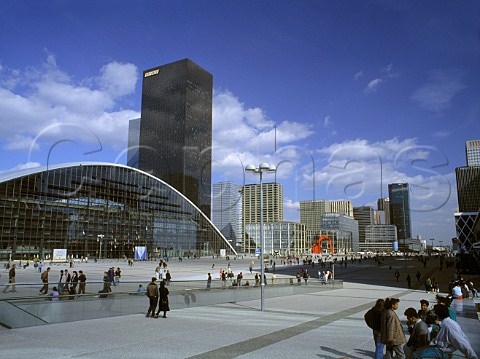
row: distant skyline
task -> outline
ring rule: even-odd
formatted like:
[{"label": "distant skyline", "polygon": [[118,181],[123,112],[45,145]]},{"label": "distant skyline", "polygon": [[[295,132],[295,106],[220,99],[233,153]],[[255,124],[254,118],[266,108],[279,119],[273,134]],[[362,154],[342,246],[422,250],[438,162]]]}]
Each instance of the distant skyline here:
[{"label": "distant skyline", "polygon": [[[211,73],[214,79],[212,169],[212,183],[229,180],[239,184],[258,183],[258,177],[242,172],[242,165],[268,162],[278,165],[276,180],[284,186],[285,220],[299,221],[299,201],[312,199],[351,200],[355,206],[369,205],[376,208],[376,199],[388,196],[388,183],[409,182],[412,217],[412,235],[447,243],[455,236],[454,213],[457,203],[454,168],[466,165],[465,141],[480,139],[480,45],[480,2],[422,1],[252,1],[233,2],[215,1],[86,1],[75,3],[60,1],[3,1],[0,16],[0,145],[3,151],[0,172],[55,163],[78,161],[103,161],[127,164],[128,121],[140,117],[142,71],[187,57]],[[275,181],[275,176],[265,175],[264,182]]]}]

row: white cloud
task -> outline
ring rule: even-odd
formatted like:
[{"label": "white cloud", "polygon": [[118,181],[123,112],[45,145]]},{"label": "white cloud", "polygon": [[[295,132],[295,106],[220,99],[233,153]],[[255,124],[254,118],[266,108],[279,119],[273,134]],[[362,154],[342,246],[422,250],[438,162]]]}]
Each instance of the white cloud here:
[{"label": "white cloud", "polygon": [[372,143],[366,140],[361,139],[339,143],[318,150],[315,155],[315,175],[312,170],[313,166],[306,162],[301,172],[301,188],[311,188],[315,182],[316,192],[330,199],[346,198],[352,200],[356,206],[371,202],[388,194],[387,183],[406,182],[410,184],[411,189],[412,211],[432,211],[443,207],[452,201],[452,187],[455,182],[451,172],[444,173],[448,163],[448,158],[435,147],[420,145],[415,138],[402,140],[394,138],[389,140]]},{"label": "white cloud", "polygon": [[130,94],[134,92],[136,83],[138,78],[138,70],[136,66],[132,64],[124,64],[116,62],[111,62],[111,63],[104,65],[101,70],[101,74],[98,81],[104,91],[114,97],[126,95]]},{"label": "white cloud", "polygon": [[354,80],[356,81],[360,79],[362,76],[363,78],[363,71],[361,71],[357,72],[354,76]]},{"label": "white cloud", "polygon": [[113,62],[104,65],[99,71],[99,76],[76,81],[57,66],[55,56],[47,51],[46,61],[41,68],[29,68],[22,70],[11,70],[4,67],[0,73],[0,111],[2,118],[0,125],[0,139],[4,144],[3,148],[7,150],[29,149],[34,151],[51,146],[55,141],[68,139],[74,142],[96,143],[100,141],[105,146],[116,148],[126,148],[128,136],[128,120],[139,117],[139,112],[121,109],[120,97],[133,93],[138,76],[136,65]]},{"label": "white cloud", "polygon": [[452,135],[452,131],[446,130],[439,130],[432,133],[432,137],[440,139],[442,139],[450,137]]},{"label": "white cloud", "polygon": [[391,63],[379,69],[379,76],[369,82],[365,88],[364,87],[363,92],[366,96],[372,93],[377,91],[380,87],[381,85],[394,78],[398,77],[398,74],[394,71],[393,64]]},{"label": "white cloud", "polygon": [[329,116],[325,116],[324,121],[324,127],[326,128],[330,127],[333,123],[332,118],[331,120],[331,116],[327,115]]},{"label": "white cloud", "polygon": [[380,85],[384,80],[377,78],[378,79],[371,80],[364,89],[363,91],[365,94],[369,94],[374,92],[377,91]]},{"label": "white cloud", "polygon": [[20,134],[15,134],[11,140],[11,141],[7,143],[4,147],[5,150],[28,150],[32,149],[34,150],[38,150],[39,148],[38,144],[35,143],[34,138],[28,136],[24,136]]},{"label": "white cloud", "polygon": [[[286,120],[279,123],[275,126],[275,122],[269,119],[263,110],[257,107],[249,108],[237,98],[234,94],[227,90],[218,90],[214,91],[213,108],[213,163],[214,171],[221,174],[226,178],[243,178],[242,164],[266,162],[278,163],[284,160],[295,162],[299,155],[295,143],[305,139],[314,134],[310,124]],[[281,176],[289,165],[285,164],[282,171],[278,171]]]},{"label": "white cloud", "polygon": [[283,206],[284,204],[284,209],[290,209],[299,210],[300,208],[300,202],[298,201],[292,201],[291,199],[285,198],[284,201]]},{"label": "white cloud", "polygon": [[464,75],[462,72],[454,70],[437,70],[431,72],[429,75],[429,80],[421,87],[414,92],[411,97],[413,101],[418,103],[422,108],[434,112],[439,113],[449,108],[454,97],[461,91],[467,87],[462,82]]},{"label": "white cloud", "polygon": [[16,171],[21,170],[32,168],[36,168],[41,166],[41,164],[37,162],[27,162],[25,163],[19,164],[16,166],[7,170],[7,171],[4,172],[12,172]]}]

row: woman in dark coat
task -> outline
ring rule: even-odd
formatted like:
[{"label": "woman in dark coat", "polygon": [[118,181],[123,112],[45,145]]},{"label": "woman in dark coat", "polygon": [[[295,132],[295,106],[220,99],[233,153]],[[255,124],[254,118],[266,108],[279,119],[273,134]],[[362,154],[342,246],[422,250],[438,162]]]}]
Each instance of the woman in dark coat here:
[{"label": "woman in dark coat", "polygon": [[160,283],[159,294],[158,310],[156,314],[157,319],[160,312],[161,311],[163,311],[163,318],[166,318],[166,312],[171,310],[169,308],[168,296],[169,292],[168,288],[166,288],[165,284],[165,280]]}]

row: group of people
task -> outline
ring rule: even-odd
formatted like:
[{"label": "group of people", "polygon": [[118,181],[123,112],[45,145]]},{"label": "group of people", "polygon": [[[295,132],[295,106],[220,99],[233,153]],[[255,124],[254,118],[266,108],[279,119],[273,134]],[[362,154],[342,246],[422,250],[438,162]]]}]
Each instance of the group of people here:
[{"label": "group of people", "polygon": [[[149,300],[149,307],[146,316],[148,318],[158,318],[161,311],[163,311],[163,318],[167,318],[165,313],[170,310],[169,307],[169,303],[168,299],[169,291],[164,280],[160,281],[160,287],[156,284],[157,278],[152,276],[151,281],[147,286],[146,293]],[[158,309],[155,315],[155,311],[157,307],[158,302]]]},{"label": "group of people", "polygon": [[155,271],[155,275],[157,280],[165,281],[165,285],[169,285],[172,279],[171,272],[167,269],[168,263],[165,261],[160,260],[159,264],[156,268]]},{"label": "group of people", "polygon": [[454,281],[450,281],[448,289],[449,293],[449,297],[453,299],[460,299],[472,297],[473,298],[475,297],[480,298],[477,290],[474,286],[472,280],[466,280],[460,277]]},{"label": "group of people", "polygon": [[51,283],[49,277],[51,270],[49,266],[41,275],[41,280],[43,284],[42,288],[38,291],[40,295],[50,295],[52,300],[58,300],[62,298],[66,298],[73,299],[75,294],[85,294],[86,280],[86,276],[81,269],[77,272],[75,269],[70,275],[68,269],[62,270],[61,269],[58,281],[55,281],[56,285],[52,287],[52,291],[48,294],[49,288],[49,283]]},{"label": "group of people", "polygon": [[417,310],[411,306],[403,312],[407,319],[407,325],[410,336],[407,340],[402,324],[396,312],[399,307],[400,300],[396,298],[378,299],[374,307],[365,314],[365,321],[372,330],[375,344],[375,359],[383,358],[388,359],[395,357],[412,359],[429,358],[450,358],[453,352],[457,350],[463,353],[466,358],[478,359],[466,336],[457,322],[455,313],[450,307],[450,302],[449,298],[437,295],[437,302],[431,311],[429,307],[428,300],[420,300],[421,309]]}]

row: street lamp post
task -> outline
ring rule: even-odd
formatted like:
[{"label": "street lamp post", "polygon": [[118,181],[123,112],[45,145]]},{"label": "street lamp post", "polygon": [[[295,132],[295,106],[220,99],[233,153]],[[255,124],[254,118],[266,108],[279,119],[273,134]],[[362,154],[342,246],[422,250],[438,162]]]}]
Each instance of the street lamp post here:
[{"label": "street lamp post", "polygon": [[101,234],[97,236],[97,240],[99,243],[99,259],[101,259],[102,245],[102,239],[105,237],[103,236],[105,235]]},{"label": "street lamp post", "polygon": [[250,164],[245,167],[245,171],[257,174],[259,174],[260,182],[260,243],[261,265],[261,276],[260,280],[261,286],[261,311],[264,311],[264,293],[265,283],[264,278],[265,274],[264,259],[264,254],[265,248],[263,228],[263,198],[262,177],[263,173],[276,173],[276,167],[267,163],[262,163],[257,167],[254,165]]}]

